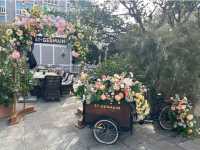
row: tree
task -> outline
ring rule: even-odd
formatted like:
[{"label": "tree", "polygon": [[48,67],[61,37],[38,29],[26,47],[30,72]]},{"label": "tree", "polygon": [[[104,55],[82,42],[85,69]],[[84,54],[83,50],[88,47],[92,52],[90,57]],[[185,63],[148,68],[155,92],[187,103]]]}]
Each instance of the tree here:
[{"label": "tree", "polygon": [[[94,62],[94,60],[98,61],[97,56],[102,55],[102,58],[105,54],[105,50],[107,50],[111,47],[109,45],[116,41],[121,33],[127,31],[127,24],[124,23],[123,19],[116,15],[112,14],[113,9],[117,9],[116,8],[108,9],[108,5],[98,5],[93,3],[89,1],[83,1],[80,0],[76,1],[72,1],[69,3],[69,7],[67,13],[63,14],[58,12],[50,12],[55,15],[60,15],[64,17],[74,23],[79,28],[83,30],[86,38],[85,42],[88,42],[89,48],[88,62]],[[95,50],[96,52],[93,51]]]}]

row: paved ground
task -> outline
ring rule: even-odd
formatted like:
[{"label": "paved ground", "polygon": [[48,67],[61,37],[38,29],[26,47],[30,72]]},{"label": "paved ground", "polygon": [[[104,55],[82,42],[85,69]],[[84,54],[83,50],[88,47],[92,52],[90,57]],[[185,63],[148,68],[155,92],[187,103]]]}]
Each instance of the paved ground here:
[{"label": "paved ground", "polygon": [[75,99],[76,98],[67,98],[60,102],[47,103],[41,102],[36,103],[35,105],[37,112],[29,115],[24,118],[18,125],[12,126],[7,126],[5,120],[0,120],[0,150],[200,150],[200,139],[190,140],[175,136],[173,133],[166,133],[162,131],[153,130],[155,129],[151,124],[145,125],[136,125],[134,128],[134,133],[131,137],[129,133],[122,133],[119,141],[115,145],[107,146],[97,143],[92,136],[90,129],[86,128],[80,130],[74,127],[77,119],[74,113],[79,105]]}]

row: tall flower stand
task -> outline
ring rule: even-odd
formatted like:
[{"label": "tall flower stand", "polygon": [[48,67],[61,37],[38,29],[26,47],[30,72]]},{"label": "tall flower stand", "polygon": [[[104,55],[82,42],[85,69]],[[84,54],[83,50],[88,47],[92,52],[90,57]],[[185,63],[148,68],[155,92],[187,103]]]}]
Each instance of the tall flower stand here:
[{"label": "tall flower stand", "polygon": [[[11,115],[9,119],[9,123],[10,125],[14,125],[19,123],[21,119],[22,118],[26,115],[30,113],[36,112],[35,108],[33,106],[29,107],[26,107],[25,102],[24,100],[24,102],[23,109],[19,111],[17,111],[17,97],[15,92],[13,98],[12,111]],[[13,80],[16,81],[16,66],[14,66],[13,73]]]}]

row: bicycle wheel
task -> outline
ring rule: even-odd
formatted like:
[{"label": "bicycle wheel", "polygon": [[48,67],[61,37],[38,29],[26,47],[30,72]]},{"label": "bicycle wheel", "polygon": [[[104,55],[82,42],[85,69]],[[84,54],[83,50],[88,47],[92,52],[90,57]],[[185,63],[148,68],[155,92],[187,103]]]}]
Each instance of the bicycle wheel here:
[{"label": "bicycle wheel", "polygon": [[159,118],[159,123],[162,129],[163,128],[165,130],[172,130],[173,129],[173,125],[171,113],[171,109],[170,106],[167,106],[163,108],[160,113]]},{"label": "bicycle wheel", "polygon": [[119,133],[117,125],[115,122],[110,120],[104,119],[105,120],[100,120],[95,123],[94,126],[93,130],[93,134],[96,140],[100,143],[110,145],[110,144],[114,144],[117,140],[119,136]]}]

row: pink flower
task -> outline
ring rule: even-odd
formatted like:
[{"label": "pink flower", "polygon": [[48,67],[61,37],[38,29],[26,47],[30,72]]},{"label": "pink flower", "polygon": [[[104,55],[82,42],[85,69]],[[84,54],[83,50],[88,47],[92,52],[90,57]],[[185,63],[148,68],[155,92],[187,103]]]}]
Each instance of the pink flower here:
[{"label": "pink flower", "polygon": [[103,94],[102,94],[100,98],[102,99],[100,100],[106,100],[107,98],[107,96]]},{"label": "pink flower", "polygon": [[100,81],[99,83],[98,80],[95,85],[96,90],[97,89],[100,89],[101,85],[102,85]]},{"label": "pink flower", "polygon": [[63,18],[57,17],[55,27],[56,25],[57,30],[57,33],[62,35],[63,33],[64,35],[64,32],[66,24],[65,20]]},{"label": "pink flower", "polygon": [[15,60],[19,60],[20,58],[20,53],[16,50],[14,50],[11,55],[11,58]]},{"label": "pink flower", "polygon": [[21,19],[21,25],[26,27],[27,29],[29,19],[24,17]]}]

